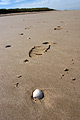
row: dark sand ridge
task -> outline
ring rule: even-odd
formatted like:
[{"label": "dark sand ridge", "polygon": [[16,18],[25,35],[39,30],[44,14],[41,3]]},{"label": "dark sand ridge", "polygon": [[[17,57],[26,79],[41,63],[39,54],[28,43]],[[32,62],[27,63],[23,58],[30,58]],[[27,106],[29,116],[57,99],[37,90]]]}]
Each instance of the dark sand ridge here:
[{"label": "dark sand ridge", "polygon": [[[0,20],[0,76],[0,85],[1,89],[0,96],[0,106],[1,116],[0,120],[50,120],[79,120],[80,118],[80,26],[80,11],[57,11],[53,12],[41,13],[35,14],[21,15],[1,17]],[[37,88],[41,89],[44,93],[44,99],[35,101],[31,99],[32,91]],[[33,46],[41,46],[40,51],[38,52],[44,51],[41,56],[40,54],[39,57],[29,57],[29,52]],[[51,48],[46,52],[45,52],[47,44],[41,44],[46,41],[49,41],[51,43]],[[57,26],[61,26],[62,30],[55,30],[53,29]],[[38,51],[39,49],[33,49],[35,50],[31,52],[31,55],[34,54],[34,51]],[[25,59],[29,60],[28,62],[24,63]],[[44,50],[43,49],[42,46],[46,46]],[[11,46],[6,48],[5,47],[9,45]],[[29,28],[30,29],[25,29],[25,28]],[[19,34],[23,33],[23,35]],[[56,44],[52,44],[54,43],[58,43]],[[75,80],[72,78],[76,78]],[[68,69],[68,71],[65,70]],[[26,39],[29,38],[31,39]]]}]

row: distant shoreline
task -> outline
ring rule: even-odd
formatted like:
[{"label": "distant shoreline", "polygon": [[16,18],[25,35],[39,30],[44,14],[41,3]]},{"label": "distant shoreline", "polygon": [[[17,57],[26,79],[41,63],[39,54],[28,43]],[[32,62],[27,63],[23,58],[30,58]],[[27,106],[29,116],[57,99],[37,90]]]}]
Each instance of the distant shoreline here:
[{"label": "distant shoreline", "polygon": [[43,7],[45,8],[22,8],[8,9],[0,9],[0,17],[7,16],[19,15],[30,14],[35,14],[41,12],[55,11],[57,10],[53,9],[47,8]]},{"label": "distant shoreline", "polygon": [[0,9],[0,14],[6,14],[15,13],[28,12],[35,12],[48,11],[54,11],[54,9],[47,8],[43,7],[45,8],[21,8],[9,9]]},{"label": "distant shoreline", "polygon": [[50,12],[52,11],[40,11],[38,12],[26,12],[14,13],[2,14],[0,14],[0,17],[10,16],[21,15],[34,14],[42,13],[47,12],[45,13]]},{"label": "distant shoreline", "polygon": [[21,15],[33,14],[44,13],[55,11],[55,12],[58,11],[80,11],[78,10],[51,10],[49,11],[40,11],[28,12],[23,12],[11,13],[4,14],[0,14],[0,17],[10,16]]}]

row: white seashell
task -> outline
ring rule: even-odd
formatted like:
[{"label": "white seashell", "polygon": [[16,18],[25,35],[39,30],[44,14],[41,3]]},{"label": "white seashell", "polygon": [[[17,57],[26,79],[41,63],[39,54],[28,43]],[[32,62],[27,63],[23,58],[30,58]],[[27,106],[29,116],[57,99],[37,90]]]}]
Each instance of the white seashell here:
[{"label": "white seashell", "polygon": [[33,98],[35,98],[42,99],[44,96],[43,92],[41,90],[37,89],[33,92]]}]

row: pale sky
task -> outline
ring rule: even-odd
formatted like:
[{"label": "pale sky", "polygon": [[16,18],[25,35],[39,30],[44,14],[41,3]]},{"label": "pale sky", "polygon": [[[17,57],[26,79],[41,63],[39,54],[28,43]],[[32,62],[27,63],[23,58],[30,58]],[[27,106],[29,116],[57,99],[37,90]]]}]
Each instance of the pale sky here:
[{"label": "pale sky", "polygon": [[80,0],[0,0],[0,9],[3,8],[31,8],[42,7],[46,7],[55,9],[60,10],[66,10],[64,9],[71,10],[76,9],[76,10],[80,9]]}]

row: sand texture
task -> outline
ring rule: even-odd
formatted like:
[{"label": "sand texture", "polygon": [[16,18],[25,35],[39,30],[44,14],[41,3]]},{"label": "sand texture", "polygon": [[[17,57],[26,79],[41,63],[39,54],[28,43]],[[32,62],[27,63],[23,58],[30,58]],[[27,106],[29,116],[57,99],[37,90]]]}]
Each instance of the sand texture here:
[{"label": "sand texture", "polygon": [[[6,16],[0,16],[0,120],[80,120],[80,10],[74,11],[54,11],[31,14],[16,15]],[[44,98],[40,100],[36,99],[36,100],[32,99],[32,93],[35,89],[39,89],[43,91],[44,95]]]}]

